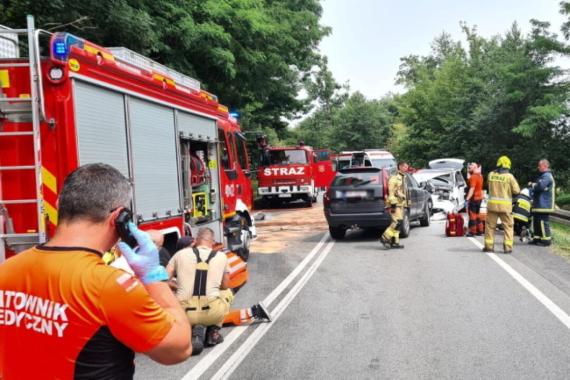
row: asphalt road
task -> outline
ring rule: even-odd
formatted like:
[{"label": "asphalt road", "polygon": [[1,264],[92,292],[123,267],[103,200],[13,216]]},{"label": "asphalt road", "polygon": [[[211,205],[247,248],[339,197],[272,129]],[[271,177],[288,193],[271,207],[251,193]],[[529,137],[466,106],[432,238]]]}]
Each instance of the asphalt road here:
[{"label": "asphalt road", "polygon": [[[349,233],[346,240],[337,242],[322,241],[325,234],[308,231],[306,236],[284,252],[267,255],[252,255],[250,260],[251,282],[238,294],[236,308],[265,299],[276,318],[275,322],[243,328],[224,328],[225,343],[177,366],[165,367],[155,364],[143,356],[138,356],[136,379],[218,378],[247,379],[325,379],[569,379],[570,373],[570,265],[546,249],[516,245],[514,255],[488,255],[481,252],[474,242],[466,238],[445,238],[443,222],[435,222],[428,228],[413,227],[410,238],[402,240],[406,249],[386,251],[380,248],[375,235],[358,231]],[[278,288],[284,279],[292,280]],[[298,276],[290,276],[297,267]]]}]

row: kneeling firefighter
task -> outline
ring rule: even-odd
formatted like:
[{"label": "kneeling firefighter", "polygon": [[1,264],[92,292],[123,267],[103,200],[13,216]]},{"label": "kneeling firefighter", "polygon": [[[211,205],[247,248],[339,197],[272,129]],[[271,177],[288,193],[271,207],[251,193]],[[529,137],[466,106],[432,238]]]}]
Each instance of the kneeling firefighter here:
[{"label": "kneeling firefighter", "polygon": [[380,239],[385,248],[405,248],[399,242],[400,227],[404,216],[404,209],[408,206],[407,193],[405,183],[405,174],[409,167],[407,163],[401,160],[398,164],[398,172],[394,175],[390,177],[388,184],[389,190],[387,202],[390,206],[391,224],[384,232]]},{"label": "kneeling firefighter", "polygon": [[[242,271],[239,264],[246,264],[236,256],[229,256],[220,251],[215,249],[214,232],[206,227],[202,227],[198,232],[194,246],[178,251],[170,261],[167,270],[171,279],[176,277],[177,286],[176,295],[186,313],[189,321],[192,326],[192,345],[194,354],[199,354],[205,346],[212,346],[223,342],[223,338],[220,333],[220,329],[224,323],[238,324],[267,321],[271,320],[270,315],[262,304],[257,304],[242,310],[231,311],[230,307],[234,297],[234,292],[229,286],[236,286],[236,290],[246,279],[247,272]],[[233,280],[229,277],[234,273]]]}]

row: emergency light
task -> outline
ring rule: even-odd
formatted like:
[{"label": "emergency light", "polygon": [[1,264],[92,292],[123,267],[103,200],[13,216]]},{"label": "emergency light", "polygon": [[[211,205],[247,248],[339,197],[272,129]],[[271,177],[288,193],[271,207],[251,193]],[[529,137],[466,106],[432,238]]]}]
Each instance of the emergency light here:
[{"label": "emergency light", "polygon": [[66,62],[68,58],[71,48],[71,46],[76,45],[82,49],[84,45],[84,40],[71,34],[67,33],[58,32],[53,35],[51,41],[51,59],[62,62]]}]

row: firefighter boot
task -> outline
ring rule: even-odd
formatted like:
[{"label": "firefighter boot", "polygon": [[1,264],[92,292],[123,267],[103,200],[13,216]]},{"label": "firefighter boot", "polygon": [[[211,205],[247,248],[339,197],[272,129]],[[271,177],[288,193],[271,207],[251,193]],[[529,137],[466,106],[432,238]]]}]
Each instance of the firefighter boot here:
[{"label": "firefighter boot", "polygon": [[191,343],[192,343],[192,356],[199,355],[203,351],[205,338],[206,338],[206,327],[201,325],[196,325],[192,327]]},{"label": "firefighter boot", "polygon": [[268,321],[266,322],[271,322],[271,316],[263,304],[264,303],[258,303],[260,304],[253,305],[251,308],[252,314],[252,318],[256,321],[261,322]]},{"label": "firefighter boot", "polygon": [[494,253],[494,248],[485,246],[482,250],[482,252],[485,252]]},{"label": "firefighter boot", "polygon": [[223,337],[220,333],[220,327],[218,326],[211,326],[207,328],[206,346],[209,347],[214,346],[223,342],[224,341]]},{"label": "firefighter boot", "polygon": [[403,249],[405,247],[399,243],[399,239],[396,239],[396,237],[392,237],[392,240],[390,244],[391,248],[399,249]]},{"label": "firefighter boot", "polygon": [[390,242],[383,234],[380,238],[380,242],[383,246],[386,249],[390,249],[392,247]]}]

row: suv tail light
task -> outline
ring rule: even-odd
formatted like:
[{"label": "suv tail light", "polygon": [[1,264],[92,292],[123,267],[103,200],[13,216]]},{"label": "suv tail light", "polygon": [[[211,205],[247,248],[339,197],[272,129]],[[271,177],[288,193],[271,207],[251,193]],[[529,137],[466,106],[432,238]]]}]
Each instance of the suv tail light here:
[{"label": "suv tail light", "polygon": [[388,196],[389,191],[388,184],[388,178],[386,170],[382,170],[383,189],[383,192],[384,200],[387,206]]}]

